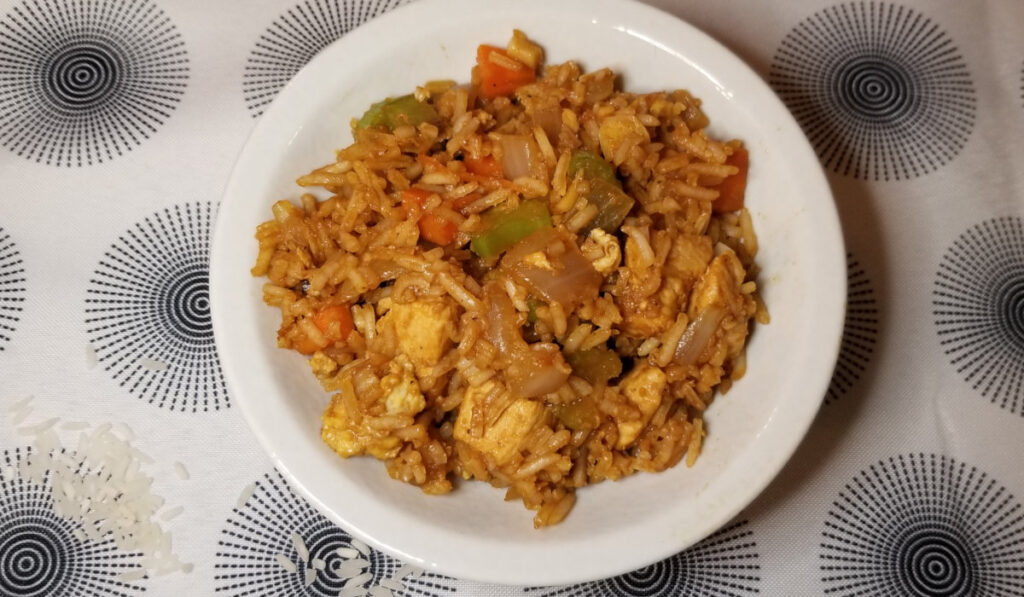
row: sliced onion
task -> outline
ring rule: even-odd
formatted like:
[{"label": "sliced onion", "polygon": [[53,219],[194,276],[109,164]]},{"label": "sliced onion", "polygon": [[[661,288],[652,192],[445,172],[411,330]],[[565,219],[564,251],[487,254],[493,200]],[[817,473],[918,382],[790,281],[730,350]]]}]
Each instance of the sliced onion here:
[{"label": "sliced onion", "polygon": [[497,348],[500,353],[507,354],[511,352],[515,346],[520,343],[525,344],[516,324],[516,318],[515,309],[507,294],[496,284],[490,284],[485,290],[488,306],[487,316],[488,324],[486,335],[487,339]]},{"label": "sliced onion", "polygon": [[[514,246],[506,254],[501,264],[517,281],[521,282],[547,301],[554,301],[569,309],[587,298],[597,296],[603,277],[581,253],[574,239],[563,231],[555,229],[544,229],[533,234]],[[524,261],[527,256],[542,250],[552,270],[537,267]]]},{"label": "sliced onion", "polygon": [[498,349],[503,366],[506,381],[510,389],[517,397],[532,398],[555,391],[566,382],[571,372],[557,345],[548,343],[529,344],[523,339],[517,321],[515,309],[507,295],[497,284],[490,284],[485,291],[488,302],[488,318],[487,339]]},{"label": "sliced onion", "polygon": [[533,113],[532,121],[535,126],[540,126],[544,131],[552,145],[557,145],[557,141],[559,137],[562,124],[561,110],[558,104],[553,104],[536,109]]},{"label": "sliced onion", "polygon": [[503,135],[500,139],[500,145],[502,153],[501,165],[505,178],[511,180],[531,174],[531,156],[529,138],[521,135]]},{"label": "sliced onion", "polygon": [[713,305],[708,307],[697,316],[688,326],[680,339],[675,352],[675,362],[686,366],[695,364],[697,360],[707,347],[708,343],[726,315],[725,309],[717,305]]},{"label": "sliced onion", "polygon": [[528,346],[524,345],[525,351],[520,350],[514,351],[510,358],[512,362],[506,371],[506,380],[513,392],[522,397],[528,398],[541,396],[555,391],[565,383],[571,373],[571,369],[562,357],[557,345],[546,343],[538,343]]}]

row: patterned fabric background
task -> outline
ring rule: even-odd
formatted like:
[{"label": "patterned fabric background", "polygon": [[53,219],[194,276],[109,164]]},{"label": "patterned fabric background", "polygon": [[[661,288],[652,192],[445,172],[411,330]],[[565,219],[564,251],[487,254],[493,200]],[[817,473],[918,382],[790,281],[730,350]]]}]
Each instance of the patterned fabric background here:
[{"label": "patterned fabric background", "polygon": [[[229,0],[199,4],[174,0],[0,0],[0,410],[7,420],[0,433],[0,596],[285,595],[620,597],[798,595],[1024,596],[1024,206],[1024,3],[1012,0],[963,3],[910,0],[757,3],[660,0],[653,3],[707,31],[747,60],[780,95],[804,129],[829,174],[848,245],[849,300],[842,351],[819,417],[794,458],[767,491],[739,517],[694,547],[648,568],[598,582],[563,587],[487,586],[418,571],[355,540],[295,494],[257,446],[227,390],[213,345],[207,281],[211,228],[231,166],[254,122],[292,76],[317,52],[355,26],[404,2],[400,0]],[[147,464],[163,525],[172,535],[181,570],[145,579],[133,571],[147,555],[110,538],[92,539],[54,504],[54,472],[31,449],[33,439],[95,428],[94,437],[108,437],[102,421],[125,422],[111,431]]]}]

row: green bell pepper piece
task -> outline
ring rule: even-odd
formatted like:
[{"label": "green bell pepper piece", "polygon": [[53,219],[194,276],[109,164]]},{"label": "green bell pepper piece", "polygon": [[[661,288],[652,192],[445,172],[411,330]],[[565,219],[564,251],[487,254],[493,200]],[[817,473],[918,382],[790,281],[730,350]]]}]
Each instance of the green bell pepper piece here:
[{"label": "green bell pepper piece", "polygon": [[500,254],[521,240],[538,230],[552,226],[550,214],[546,202],[534,199],[521,202],[517,208],[510,210],[501,210],[494,208],[483,213],[484,230],[471,239],[470,248],[477,255],[484,258],[489,258]]}]

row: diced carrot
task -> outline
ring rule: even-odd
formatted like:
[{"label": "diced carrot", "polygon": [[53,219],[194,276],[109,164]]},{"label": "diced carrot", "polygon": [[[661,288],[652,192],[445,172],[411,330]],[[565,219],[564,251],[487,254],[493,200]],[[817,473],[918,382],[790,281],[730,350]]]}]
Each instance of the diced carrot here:
[{"label": "diced carrot", "polygon": [[477,65],[480,82],[480,93],[484,98],[491,99],[502,96],[509,96],[520,86],[534,81],[536,77],[534,70],[510,57],[505,50],[489,45],[479,45],[477,52]]},{"label": "diced carrot", "polygon": [[419,215],[431,193],[423,189],[413,187],[402,191],[400,208],[404,216],[408,217],[410,213]]},{"label": "diced carrot", "polygon": [[353,321],[347,305],[336,304],[324,307],[314,314],[313,319],[314,324],[329,340],[345,340],[351,332],[353,328]]},{"label": "diced carrot", "polygon": [[427,212],[421,217],[418,224],[422,238],[439,245],[447,245],[454,241],[457,231],[457,227],[455,223],[431,212]]},{"label": "diced carrot", "polygon": [[[457,232],[457,227],[455,223],[429,211],[423,213],[424,206],[431,193],[425,190],[417,188],[410,188],[401,193],[401,208],[407,217],[411,213],[416,214],[421,237],[438,245],[447,245],[453,241]],[[466,197],[450,201],[453,208],[460,209],[477,198],[479,198],[479,194],[471,194]]]},{"label": "diced carrot", "polygon": [[717,186],[719,197],[712,202],[713,211],[717,213],[732,212],[743,208],[746,183],[749,164],[749,155],[745,148],[735,148],[734,153],[726,159],[726,164],[734,166],[739,169],[737,173],[726,178]]},{"label": "diced carrot", "polygon": [[503,171],[500,164],[492,154],[478,159],[474,159],[467,157],[464,161],[468,170],[475,175],[499,178],[503,176]]}]

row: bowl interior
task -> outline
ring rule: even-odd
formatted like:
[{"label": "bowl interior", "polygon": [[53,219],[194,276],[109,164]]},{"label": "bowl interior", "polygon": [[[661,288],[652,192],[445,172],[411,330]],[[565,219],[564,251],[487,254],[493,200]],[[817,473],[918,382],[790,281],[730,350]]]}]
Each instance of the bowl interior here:
[{"label": "bowl interior", "polygon": [[[426,1],[403,7],[355,31],[327,49],[293,80],[262,118],[240,158],[220,210],[211,266],[212,306],[217,343],[233,397],[277,465],[310,500],[357,537],[427,569],[483,581],[542,584],[572,582],[608,576],[647,564],[692,544],[729,520],[769,482],[802,438],[825,391],[839,345],[845,294],[844,250],[833,203],[818,163],[795,123],[764,83],[735,57],[695,29],[647,7],[619,2],[518,2],[514,6]],[[248,276],[257,249],[252,234],[277,199],[299,197],[295,177],[332,160],[334,150],[350,143],[349,120],[383,97],[404,94],[430,78],[467,81],[479,42],[503,43],[516,26],[545,47],[548,63],[576,60],[587,70],[608,66],[620,73],[626,90],[638,92],[685,87],[703,100],[715,137],[744,139],[752,157],[747,199],[760,241],[761,288],[773,322],[756,328],[748,347],[748,373],[727,395],[719,396],[707,414],[709,434],[697,464],[583,489],[573,513],[560,525],[539,531],[532,528],[532,515],[516,502],[503,502],[503,492],[481,483],[461,483],[452,494],[435,498],[389,478],[382,463],[368,458],[340,459],[319,440],[319,417],[329,397],[317,384],[301,356],[275,347],[278,312],[261,304],[261,281]]]}]

